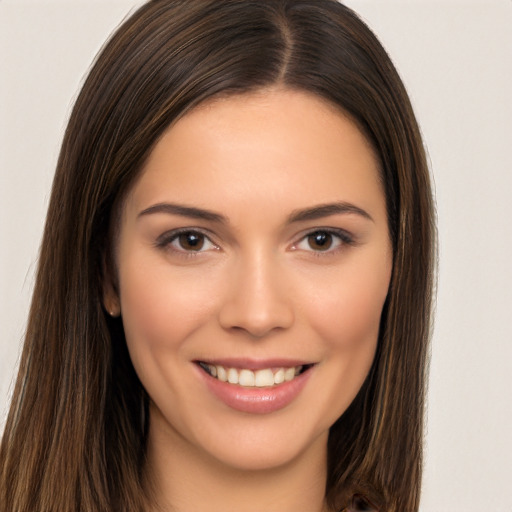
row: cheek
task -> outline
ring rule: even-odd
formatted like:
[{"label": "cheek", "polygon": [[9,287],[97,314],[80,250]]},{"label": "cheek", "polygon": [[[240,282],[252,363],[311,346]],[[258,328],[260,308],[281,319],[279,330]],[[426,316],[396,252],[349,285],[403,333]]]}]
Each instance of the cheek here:
[{"label": "cheek", "polygon": [[147,358],[151,352],[155,357],[164,352],[174,351],[177,355],[183,341],[208,321],[211,316],[212,299],[216,285],[204,279],[191,280],[186,276],[170,271],[168,266],[149,265],[146,267],[135,260],[126,262],[120,277],[120,293],[123,322],[128,346],[133,359]]},{"label": "cheek", "polygon": [[310,324],[317,338],[322,341],[324,354],[321,374],[323,394],[315,399],[322,403],[318,405],[327,411],[324,421],[328,428],[342,415],[356,396],[364,382],[373,363],[377,346],[382,309],[387,295],[388,285],[387,272],[382,276],[372,277],[371,272],[340,280],[332,280],[329,290],[314,298],[310,303]]},{"label": "cheek", "polygon": [[369,369],[376,349],[382,311],[387,295],[391,270],[391,263],[382,261],[366,267],[360,271],[345,272],[332,276],[321,292],[310,298],[310,322],[314,329],[326,343],[326,347],[333,356],[343,356],[342,365],[349,364],[359,361],[361,366]]}]

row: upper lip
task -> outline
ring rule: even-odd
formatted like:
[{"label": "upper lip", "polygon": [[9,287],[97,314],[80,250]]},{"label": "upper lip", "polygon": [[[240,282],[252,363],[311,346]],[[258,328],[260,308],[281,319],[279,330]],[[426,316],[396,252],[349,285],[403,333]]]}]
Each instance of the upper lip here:
[{"label": "upper lip", "polygon": [[309,365],[313,364],[313,362],[304,360],[285,358],[257,359],[243,358],[209,358],[205,359],[198,359],[194,361],[198,363],[201,362],[216,366],[219,365],[228,368],[237,368],[253,370],[257,370],[271,368],[279,368],[283,367],[285,368]]}]

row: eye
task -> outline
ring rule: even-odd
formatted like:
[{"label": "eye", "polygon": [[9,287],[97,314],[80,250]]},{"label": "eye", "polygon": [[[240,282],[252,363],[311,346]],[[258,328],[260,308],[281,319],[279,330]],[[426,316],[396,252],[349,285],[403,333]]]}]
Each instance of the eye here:
[{"label": "eye", "polygon": [[331,252],[346,244],[352,244],[353,242],[352,238],[346,232],[339,230],[331,230],[323,229],[321,230],[316,230],[305,235],[298,243],[294,245],[294,249],[318,252]]},{"label": "eye", "polygon": [[163,234],[157,241],[157,245],[160,247],[169,248],[177,252],[188,253],[198,253],[219,248],[203,233],[196,230],[181,230]]}]

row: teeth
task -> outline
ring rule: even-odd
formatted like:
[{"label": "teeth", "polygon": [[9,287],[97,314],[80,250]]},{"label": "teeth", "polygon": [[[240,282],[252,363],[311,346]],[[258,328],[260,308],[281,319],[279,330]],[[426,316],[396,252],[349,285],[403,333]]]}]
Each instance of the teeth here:
[{"label": "teeth", "polygon": [[269,369],[264,369],[262,370],[258,370],[255,374],[255,385],[258,387],[262,387],[271,386],[275,383],[273,371]]},{"label": "teeth", "polygon": [[274,380],[275,384],[279,384],[285,381],[285,370],[281,368],[274,374]]},{"label": "teeth", "polygon": [[238,381],[241,386],[246,386],[250,387],[255,385],[255,375],[252,371],[244,369],[240,371]]},{"label": "teeth", "polygon": [[302,372],[303,366],[284,368],[278,368],[273,370],[269,368],[255,371],[247,369],[226,368],[220,365],[213,365],[201,362],[200,365],[207,373],[221,381],[246,387],[269,387],[293,380],[298,375]]},{"label": "teeth", "polygon": [[236,369],[230,368],[227,373],[228,381],[231,384],[238,384],[239,380],[239,377],[238,372]]},{"label": "teeth", "polygon": [[222,366],[218,366],[216,367],[217,373],[217,377],[220,381],[227,382],[228,379],[226,370]]},{"label": "teeth", "polygon": [[284,373],[284,377],[285,381],[291,381],[295,376],[295,368],[287,368]]}]

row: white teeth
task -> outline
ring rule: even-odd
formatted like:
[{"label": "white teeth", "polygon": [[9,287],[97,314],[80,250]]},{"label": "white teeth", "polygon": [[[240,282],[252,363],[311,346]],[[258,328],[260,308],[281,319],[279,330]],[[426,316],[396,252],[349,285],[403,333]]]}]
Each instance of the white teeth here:
[{"label": "white teeth", "polygon": [[240,371],[239,376],[238,383],[242,386],[244,386],[251,387],[255,385],[255,375],[253,371],[244,369]]},{"label": "white teeth", "polygon": [[285,370],[281,368],[274,374],[274,380],[275,384],[280,384],[284,382],[285,378]]},{"label": "white teeth", "polygon": [[258,387],[263,387],[270,386],[274,385],[275,381],[274,379],[274,375],[271,369],[265,369],[259,370],[255,373],[255,385]]},{"label": "white teeth", "polygon": [[293,368],[287,368],[284,372],[284,377],[285,381],[292,381],[295,376],[295,368],[291,367]]},{"label": "white teeth", "polygon": [[223,382],[230,382],[228,383],[248,387],[269,387],[293,380],[297,376],[301,373],[303,366],[291,367],[286,368],[282,367],[273,370],[269,368],[255,371],[247,369],[226,368],[220,365],[215,365],[204,363],[199,364],[213,377]]},{"label": "white teeth", "polygon": [[228,378],[227,377],[227,373],[223,366],[216,366],[217,373],[217,377],[220,381],[227,382]]},{"label": "white teeth", "polygon": [[239,377],[238,372],[236,369],[230,368],[227,373],[228,382],[231,384],[238,384],[239,380]]}]

